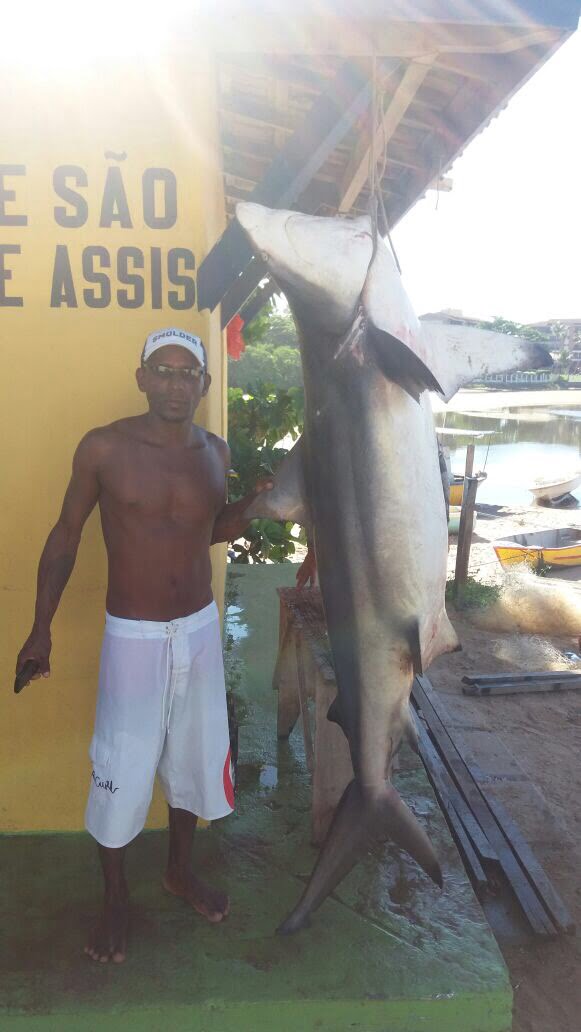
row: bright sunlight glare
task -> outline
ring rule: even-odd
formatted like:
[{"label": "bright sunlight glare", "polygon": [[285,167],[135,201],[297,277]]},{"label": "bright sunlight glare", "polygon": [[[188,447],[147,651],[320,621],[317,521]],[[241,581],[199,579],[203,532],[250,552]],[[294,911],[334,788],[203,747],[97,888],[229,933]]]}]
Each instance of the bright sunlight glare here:
[{"label": "bright sunlight glare", "polygon": [[98,57],[156,54],[162,49],[177,19],[189,11],[193,13],[196,7],[191,0],[166,0],[161,4],[156,0],[99,0],[95,4],[80,0],[22,0],[4,8],[2,15],[2,32],[0,36],[0,59],[4,65],[16,64],[21,68],[37,69],[79,67]]}]

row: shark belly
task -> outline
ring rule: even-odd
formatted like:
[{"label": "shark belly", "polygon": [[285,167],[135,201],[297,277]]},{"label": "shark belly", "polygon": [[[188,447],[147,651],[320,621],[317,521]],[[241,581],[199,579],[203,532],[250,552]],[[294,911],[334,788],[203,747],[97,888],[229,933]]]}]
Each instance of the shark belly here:
[{"label": "shark belly", "polygon": [[366,786],[382,786],[390,760],[409,724],[408,703],[413,674],[413,650],[419,645],[428,660],[445,617],[443,602],[446,571],[447,529],[439,468],[429,401],[419,406],[400,387],[371,372],[348,384],[333,384],[324,376],[324,397],[317,389],[309,402],[305,430],[309,488],[315,526],[325,527],[324,535],[315,535],[318,567],[336,673],[338,698],[335,714],[349,740],[355,774]]}]

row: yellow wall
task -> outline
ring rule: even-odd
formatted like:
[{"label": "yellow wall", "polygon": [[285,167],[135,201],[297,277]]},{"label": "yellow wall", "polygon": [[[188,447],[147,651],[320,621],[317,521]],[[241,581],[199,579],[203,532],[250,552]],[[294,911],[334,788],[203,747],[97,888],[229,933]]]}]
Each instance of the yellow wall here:
[{"label": "yellow wall", "polygon": [[[30,629],[33,616],[37,563],[47,535],[57,518],[77,442],[89,428],[144,410],[144,398],[136,389],[134,374],[143,340],[152,329],[174,324],[200,333],[208,346],[212,388],[199,419],[216,433],[225,434],[224,353],[218,315],[170,308],[166,264],[169,248],[188,248],[198,266],[223,229],[213,66],[197,54],[153,62],[123,58],[60,74],[10,71],[0,86],[3,103],[0,165],[25,166],[25,175],[4,175],[4,199],[0,206],[0,245],[16,244],[22,252],[4,256],[4,267],[13,273],[0,287],[2,519],[0,582],[2,586],[0,727],[1,733],[0,831],[81,829],[90,771],[87,752],[92,728],[106,581],[105,559],[97,512],[88,519],[74,572],[53,623],[52,678],[31,684],[17,697],[12,692],[15,657]],[[147,226],[142,203],[142,174],[150,168],[170,169],[177,182],[177,221],[167,229]],[[78,189],[88,204],[86,224],[73,228],[56,223],[55,205],[74,211],[53,190],[53,173],[64,164],[82,168],[88,184]],[[144,305],[123,310],[117,298],[117,254],[120,247],[137,247],[144,253]],[[106,308],[88,308],[82,291],[100,288],[83,280],[82,249],[95,245],[105,247],[111,258],[110,278],[113,297]],[[50,307],[56,245],[68,248],[78,307]],[[106,177],[123,182],[132,227],[99,225]],[[150,285],[151,248],[160,248],[162,269],[162,307],[153,309]],[[221,548],[214,557],[215,591],[221,602],[225,551]],[[165,823],[165,808],[157,796],[150,815],[150,827]],[[27,225],[5,225],[14,216],[26,216]],[[21,307],[2,303],[9,296],[23,298]]]}]

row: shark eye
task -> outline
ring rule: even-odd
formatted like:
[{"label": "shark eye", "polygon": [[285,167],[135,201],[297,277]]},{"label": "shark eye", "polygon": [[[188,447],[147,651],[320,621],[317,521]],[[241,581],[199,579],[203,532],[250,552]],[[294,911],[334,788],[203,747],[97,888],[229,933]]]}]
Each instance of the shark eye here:
[{"label": "shark eye", "polygon": [[269,261],[269,255],[266,251],[261,251],[260,256],[261,260],[266,263]]}]

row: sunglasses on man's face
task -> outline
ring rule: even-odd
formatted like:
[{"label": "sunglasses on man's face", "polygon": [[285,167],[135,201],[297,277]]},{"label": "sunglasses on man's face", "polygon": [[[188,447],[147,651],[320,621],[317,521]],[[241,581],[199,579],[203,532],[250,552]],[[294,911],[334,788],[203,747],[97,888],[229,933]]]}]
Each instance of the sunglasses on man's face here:
[{"label": "sunglasses on man's face", "polygon": [[202,378],[204,374],[205,370],[202,366],[188,367],[174,367],[163,364],[156,364],[146,363],[145,368],[161,379],[170,379],[175,378],[189,382],[193,382]]}]

